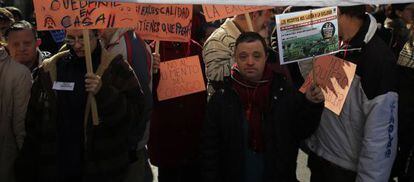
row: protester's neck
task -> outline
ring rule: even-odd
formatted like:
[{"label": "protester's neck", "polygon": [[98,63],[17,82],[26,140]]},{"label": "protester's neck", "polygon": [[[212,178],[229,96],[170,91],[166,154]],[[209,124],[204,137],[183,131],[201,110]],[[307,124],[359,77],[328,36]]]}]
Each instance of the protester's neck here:
[{"label": "protester's neck", "polygon": [[23,66],[24,64],[27,68],[32,69],[34,67],[36,60],[37,59],[23,63]]},{"label": "protester's neck", "polygon": [[354,38],[359,31],[360,29],[363,25],[364,21],[360,19],[354,18],[353,18],[349,21],[349,25],[347,27],[343,27],[345,28],[344,33],[343,40],[347,42],[348,42]]},{"label": "protester's neck", "polygon": [[21,62],[21,64],[25,65],[28,69],[32,70],[33,67],[38,66],[36,65],[38,62],[39,57],[39,53],[40,52],[36,51],[36,55],[32,60],[25,62]]}]

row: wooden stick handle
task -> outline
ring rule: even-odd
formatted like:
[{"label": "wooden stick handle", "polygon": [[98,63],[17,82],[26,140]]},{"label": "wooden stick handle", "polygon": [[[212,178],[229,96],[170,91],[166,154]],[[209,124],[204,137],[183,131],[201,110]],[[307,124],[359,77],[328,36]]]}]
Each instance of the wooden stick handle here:
[{"label": "wooden stick handle", "polygon": [[245,13],[244,16],[245,14],[245,19],[246,19],[249,31],[253,32],[254,31],[251,17],[250,17],[249,13]]},{"label": "wooden stick handle", "polygon": [[[83,30],[83,37],[84,41],[85,55],[86,63],[87,73],[93,73],[93,70],[91,52],[90,39],[89,30]],[[88,98],[89,99],[91,104],[91,108],[93,124],[95,125],[99,125],[99,117],[97,107],[96,100],[93,94],[91,93],[89,93]]]},{"label": "wooden stick handle", "polygon": [[[160,46],[160,41],[157,40],[155,43],[155,53],[158,54],[159,54]],[[157,74],[159,70],[157,68],[155,71],[154,69],[154,73]]]},{"label": "wooden stick handle", "polygon": [[315,66],[315,62],[316,60],[314,56],[312,59],[312,72],[313,84],[316,86],[318,86],[316,73]]},{"label": "wooden stick handle", "polygon": [[160,41],[156,41],[155,48],[155,53],[159,54],[160,46]]}]

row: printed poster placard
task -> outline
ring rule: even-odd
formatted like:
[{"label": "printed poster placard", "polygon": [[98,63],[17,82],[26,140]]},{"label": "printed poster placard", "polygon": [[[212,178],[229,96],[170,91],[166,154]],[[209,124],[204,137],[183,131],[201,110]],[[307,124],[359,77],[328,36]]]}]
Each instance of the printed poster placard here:
[{"label": "printed poster placard", "polygon": [[[316,78],[318,86],[320,87],[324,95],[325,99],[325,107],[333,112],[339,116],[341,112],[346,99],[353,79],[355,75],[356,65],[352,63],[336,57],[331,55],[323,56],[316,59],[313,64],[314,69],[309,74],[300,90],[304,94],[314,82],[314,77]],[[312,74],[315,70],[315,75]]]},{"label": "printed poster placard", "polygon": [[278,40],[278,44],[280,63],[285,64],[306,60],[311,58],[334,53],[338,51],[339,45],[337,13],[337,7],[330,7],[326,8],[323,8],[305,11],[276,15],[276,19]]},{"label": "printed poster placard", "polygon": [[200,63],[199,56],[193,56],[191,57],[183,58],[170,61],[162,62],[160,64],[160,79],[157,91],[158,100],[160,101],[200,92],[206,90],[206,88]]},{"label": "printed poster placard", "polygon": [[156,4],[146,4],[128,3],[116,1],[110,2],[87,1],[75,0],[33,0],[36,14],[37,26],[37,30],[52,30],[75,29],[95,29],[118,28],[135,28],[137,33],[144,39],[149,40],[174,41],[186,42],[190,40],[191,34],[192,5],[182,5],[166,4],[162,5]]}]

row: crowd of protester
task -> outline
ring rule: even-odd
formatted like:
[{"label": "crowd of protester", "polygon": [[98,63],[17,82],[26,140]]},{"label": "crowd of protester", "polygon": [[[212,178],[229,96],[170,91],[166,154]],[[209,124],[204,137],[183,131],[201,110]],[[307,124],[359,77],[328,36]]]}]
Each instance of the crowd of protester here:
[{"label": "crowd of protester", "polygon": [[[87,73],[83,30],[70,30],[36,31],[36,25],[31,21],[26,21],[21,11],[14,7],[0,7],[0,182],[64,182],[97,181],[120,182],[150,182],[154,180],[151,165],[158,167],[158,182],[232,182],[297,181],[297,157],[300,149],[308,155],[307,165],[311,173],[310,182],[414,182],[414,3],[386,5],[363,5],[338,8],[338,23],[341,51],[336,56],[357,65],[355,76],[350,82],[350,88],[341,113],[337,115],[324,107],[324,98],[321,88],[314,83],[304,94],[298,91],[312,68],[310,61],[280,65],[279,60],[274,15],[309,9],[313,7],[281,7],[249,13],[252,20],[253,31],[249,30],[248,20],[243,14],[219,21],[206,22],[200,5],[194,5],[191,40],[187,42],[161,42],[157,53],[154,42],[144,40],[132,29],[125,28],[97,30],[89,30],[93,73]],[[161,77],[160,62],[198,55],[207,91],[161,101],[156,97]],[[99,122],[94,124],[92,110],[93,104],[90,94],[96,99]]]}]

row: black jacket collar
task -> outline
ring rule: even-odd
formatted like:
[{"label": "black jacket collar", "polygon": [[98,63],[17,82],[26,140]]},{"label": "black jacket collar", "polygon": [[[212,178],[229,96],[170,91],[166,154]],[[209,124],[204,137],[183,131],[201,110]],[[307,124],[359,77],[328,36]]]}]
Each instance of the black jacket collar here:
[{"label": "black jacket collar", "polygon": [[358,58],[360,54],[363,50],[366,44],[370,42],[376,32],[377,28],[377,23],[374,18],[370,15],[366,14],[364,21],[358,32],[356,34],[349,42],[342,45],[341,49],[345,51],[338,52],[337,56],[344,59],[354,62]]}]

